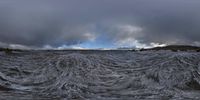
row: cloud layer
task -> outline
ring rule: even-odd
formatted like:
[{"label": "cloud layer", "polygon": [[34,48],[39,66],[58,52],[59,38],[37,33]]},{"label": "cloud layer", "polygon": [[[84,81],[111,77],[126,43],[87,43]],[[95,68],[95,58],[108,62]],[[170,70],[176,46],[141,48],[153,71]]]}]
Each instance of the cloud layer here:
[{"label": "cloud layer", "polygon": [[147,46],[153,44],[185,44],[200,45],[200,11],[199,13],[200,5],[200,1],[196,0],[132,0],[62,0],[33,0],[19,0],[15,1],[11,0],[0,0],[0,46],[11,45],[20,45],[30,47],[35,47],[39,48],[47,46],[58,47],[63,45],[70,46],[80,44],[90,44],[94,46],[99,47],[116,47],[125,46],[130,47]]}]

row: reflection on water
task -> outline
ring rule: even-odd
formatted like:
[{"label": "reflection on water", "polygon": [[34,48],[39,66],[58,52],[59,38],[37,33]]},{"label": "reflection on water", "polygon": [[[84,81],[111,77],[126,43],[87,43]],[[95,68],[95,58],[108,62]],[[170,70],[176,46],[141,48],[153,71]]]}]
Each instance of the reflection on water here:
[{"label": "reflection on water", "polygon": [[135,99],[200,99],[200,53],[194,52],[182,52],[160,51],[146,51],[142,52],[120,51],[31,51],[27,52],[17,52],[12,54],[0,53],[0,99],[12,100],[27,99],[37,100],[38,99],[84,99],[110,100]]}]

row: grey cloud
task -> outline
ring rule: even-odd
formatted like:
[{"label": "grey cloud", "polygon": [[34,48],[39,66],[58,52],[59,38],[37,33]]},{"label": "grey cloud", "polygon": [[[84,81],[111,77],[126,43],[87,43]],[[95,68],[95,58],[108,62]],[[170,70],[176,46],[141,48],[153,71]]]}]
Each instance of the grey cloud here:
[{"label": "grey cloud", "polygon": [[[64,44],[69,45],[73,45],[79,43],[83,43],[90,40],[90,37],[84,34],[90,33],[98,38],[98,36],[103,36],[103,38],[107,38],[107,42],[112,42],[125,40],[130,37],[137,40],[142,43],[149,44],[153,42],[158,43],[196,44],[200,42],[200,27],[200,15],[199,11],[200,7],[200,1],[196,0],[147,0],[79,0],[56,0],[43,0],[45,1],[37,0],[20,0],[16,1],[8,0],[0,0],[0,42],[10,44],[17,44],[29,46],[42,47],[46,45],[58,46]],[[141,28],[143,30],[136,34],[122,30],[116,26],[121,26],[125,25],[129,25]]]}]

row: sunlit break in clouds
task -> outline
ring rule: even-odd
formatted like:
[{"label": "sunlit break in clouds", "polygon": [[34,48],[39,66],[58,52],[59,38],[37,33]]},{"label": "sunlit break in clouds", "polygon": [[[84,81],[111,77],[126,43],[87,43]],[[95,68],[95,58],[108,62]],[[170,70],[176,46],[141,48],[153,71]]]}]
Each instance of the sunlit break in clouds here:
[{"label": "sunlit break in clouds", "polygon": [[182,44],[200,46],[200,11],[199,13],[200,5],[200,0],[15,0],[17,1],[9,0],[0,0],[0,47],[21,48],[25,49],[28,48],[43,48],[48,49],[59,48],[57,49],[74,48],[114,48],[127,47],[134,48],[141,48],[174,44]]}]

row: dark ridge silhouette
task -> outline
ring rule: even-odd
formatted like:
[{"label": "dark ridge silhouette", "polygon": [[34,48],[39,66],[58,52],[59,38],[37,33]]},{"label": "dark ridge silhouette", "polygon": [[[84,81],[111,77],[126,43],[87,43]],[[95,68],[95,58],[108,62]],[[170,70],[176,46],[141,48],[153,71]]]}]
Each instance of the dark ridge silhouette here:
[{"label": "dark ridge silhouette", "polygon": [[5,48],[0,48],[0,52],[5,52],[7,54],[11,54],[16,51],[17,52],[24,51],[26,50],[17,49]]},{"label": "dark ridge silhouette", "polygon": [[140,49],[140,51],[145,51],[154,50],[158,51],[159,50],[170,50],[175,52],[180,51],[193,51],[200,52],[200,47],[195,46],[183,45],[167,45],[169,46],[161,47],[157,47],[146,49]]},{"label": "dark ridge silhouette", "polygon": [[8,54],[12,53],[13,49],[5,48],[0,48],[0,51],[2,51],[6,53],[7,54]]},{"label": "dark ridge silhouette", "polygon": [[[147,51],[154,50],[154,51],[165,50],[170,50],[175,52],[180,51],[193,51],[200,52],[200,47],[196,46],[184,45],[167,45],[169,46],[159,47],[150,48],[146,49],[142,48],[138,50],[136,49],[131,49],[133,50],[126,48],[119,48],[115,50],[106,50],[106,51]],[[60,50],[52,49],[52,50],[50,49],[48,50],[35,50],[38,51],[45,51],[49,52],[54,51],[105,51],[100,49],[99,50],[97,49],[86,50],[72,49],[66,49]],[[9,54],[14,52],[14,51],[18,52],[27,51],[35,51],[34,49],[32,50],[26,50],[18,49],[4,48],[0,48],[0,52],[4,52]]]}]

